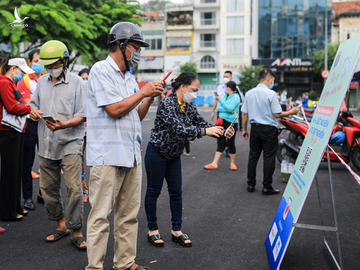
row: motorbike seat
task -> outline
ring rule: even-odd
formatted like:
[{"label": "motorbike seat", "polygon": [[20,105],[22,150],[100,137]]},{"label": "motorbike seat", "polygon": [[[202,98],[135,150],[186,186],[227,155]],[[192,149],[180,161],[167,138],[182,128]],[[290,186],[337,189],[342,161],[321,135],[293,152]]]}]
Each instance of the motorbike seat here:
[{"label": "motorbike seat", "polygon": [[359,128],[360,130],[360,122],[359,122],[353,118],[349,117],[347,117],[348,122],[349,122],[355,127]]}]

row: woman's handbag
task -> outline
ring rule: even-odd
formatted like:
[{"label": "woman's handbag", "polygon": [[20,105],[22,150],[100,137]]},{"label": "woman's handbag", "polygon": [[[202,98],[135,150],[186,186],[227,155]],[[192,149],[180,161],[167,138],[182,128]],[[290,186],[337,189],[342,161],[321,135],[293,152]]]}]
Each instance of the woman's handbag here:
[{"label": "woman's handbag", "polygon": [[26,121],[26,115],[15,115],[8,113],[7,109],[6,111],[4,104],[3,106],[3,111],[1,123],[2,124],[10,127],[21,133],[25,125]]},{"label": "woman's handbag", "polygon": [[[1,98],[0,96],[0,100],[3,105],[3,111],[1,123],[2,124],[10,127],[21,133],[22,132],[26,122],[26,115],[28,114],[19,115],[15,115],[11,114],[6,110]],[[24,104],[19,103],[18,100],[23,97],[22,96],[19,90],[14,90],[14,96],[18,104],[22,105]]]},{"label": "woman's handbag", "polygon": [[215,124],[217,126],[222,126],[223,124],[223,119],[219,117],[216,121]]}]

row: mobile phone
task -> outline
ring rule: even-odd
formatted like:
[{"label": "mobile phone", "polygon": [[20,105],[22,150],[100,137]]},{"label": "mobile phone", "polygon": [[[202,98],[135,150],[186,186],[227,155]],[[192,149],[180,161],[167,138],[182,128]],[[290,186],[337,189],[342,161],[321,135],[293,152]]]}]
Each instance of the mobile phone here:
[{"label": "mobile phone", "polygon": [[172,72],[171,70],[163,79],[161,82],[162,83],[166,82],[165,81],[169,76]]},{"label": "mobile phone", "polygon": [[46,115],[41,117],[45,120],[47,120],[52,122],[56,122],[55,121],[51,115]]},{"label": "mobile phone", "polygon": [[218,93],[216,92],[213,93],[217,96],[218,96]]},{"label": "mobile phone", "polygon": [[231,129],[233,126],[235,122],[238,117],[237,116],[226,130],[224,130],[224,134],[223,135],[225,136],[227,130]]},{"label": "mobile phone", "polygon": [[235,117],[235,118],[228,128],[229,129],[231,129],[235,123],[235,122],[238,117]]}]

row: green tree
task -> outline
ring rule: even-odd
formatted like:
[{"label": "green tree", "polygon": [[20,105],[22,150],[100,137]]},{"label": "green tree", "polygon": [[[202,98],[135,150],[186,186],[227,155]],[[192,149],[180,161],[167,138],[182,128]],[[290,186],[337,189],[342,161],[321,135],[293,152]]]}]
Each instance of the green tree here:
[{"label": "green tree", "polygon": [[240,79],[240,89],[245,92],[244,93],[251,89],[255,87],[259,84],[259,74],[263,67],[262,65],[258,66],[245,66],[239,69],[240,71],[241,76],[239,77]]},{"label": "green tree", "polygon": [[[312,57],[311,58],[314,68],[315,75],[320,75],[322,70],[324,70],[325,66],[325,50],[320,50],[314,52]],[[336,53],[340,45],[340,43],[335,43],[337,44],[328,44],[327,59],[328,57],[328,69],[330,70],[331,67],[333,62],[336,55]]]},{"label": "green tree", "polygon": [[315,100],[316,101],[318,97],[316,92],[313,90],[311,90],[308,94],[309,101],[310,100]]},{"label": "green tree", "polygon": [[[138,23],[142,20],[140,16],[134,17],[138,12],[139,6],[137,1],[130,0],[127,3],[123,1],[111,0],[102,1],[98,0],[65,0],[47,1],[29,0],[25,3],[21,0],[1,0],[0,5],[0,43],[6,43],[11,45],[12,53],[23,53],[37,47],[40,47],[44,42],[54,39],[59,40],[65,43],[70,51],[77,51],[76,56],[69,61],[72,61],[80,55],[90,56],[96,52],[107,49],[107,35],[110,29],[116,22],[125,21],[129,21],[134,23]],[[9,24],[15,20],[14,11],[16,6],[21,18],[30,17],[20,24],[26,24],[26,27],[12,27]],[[24,51],[20,51],[19,44],[22,42],[31,45]]]},{"label": "green tree", "polygon": [[181,65],[180,66],[180,71],[181,73],[185,71],[189,71],[194,73],[197,74],[198,74],[197,65],[195,62],[186,62],[185,64]]}]

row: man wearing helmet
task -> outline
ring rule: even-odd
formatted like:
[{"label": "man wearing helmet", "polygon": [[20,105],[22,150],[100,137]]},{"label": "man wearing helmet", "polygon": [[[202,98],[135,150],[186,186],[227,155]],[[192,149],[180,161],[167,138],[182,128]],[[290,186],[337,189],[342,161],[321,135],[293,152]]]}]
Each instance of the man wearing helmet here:
[{"label": "man wearing helmet", "polygon": [[[84,123],[86,115],[86,88],[82,79],[68,71],[66,67],[69,55],[66,45],[59,41],[53,40],[45,43],[40,50],[39,64],[44,65],[49,73],[39,78],[36,89],[30,103],[32,110],[30,114],[31,119],[38,122],[39,149],[40,181],[40,186],[47,212],[48,219],[57,221],[57,229],[46,237],[46,241],[54,242],[70,234],[72,229],[72,242],[80,249],[86,249],[86,241],[81,231],[83,220],[83,204],[81,178],[81,153],[85,128]],[[60,190],[61,182],[61,169],[63,170],[67,192],[66,206],[64,211]]]},{"label": "man wearing helmet", "polygon": [[140,91],[133,76],[128,72],[130,68],[136,67],[140,59],[141,48],[149,46],[143,39],[138,25],[127,22],[121,22],[113,26],[109,34],[108,44],[110,49],[109,56],[104,60],[96,63],[90,71],[87,91],[87,134],[86,157],[87,165],[91,166],[89,184],[89,200],[92,208],[89,215],[87,225],[88,253],[88,265],[85,269],[103,269],[103,262],[105,257],[109,233],[109,224],[108,217],[114,207],[114,235],[115,241],[114,248],[113,269],[143,270],[148,268],[135,263],[137,236],[138,231],[137,216],[140,205],[140,193],[142,173],[141,162],[141,121],[145,116],[154,98],[163,92],[163,82],[148,82]]}]

